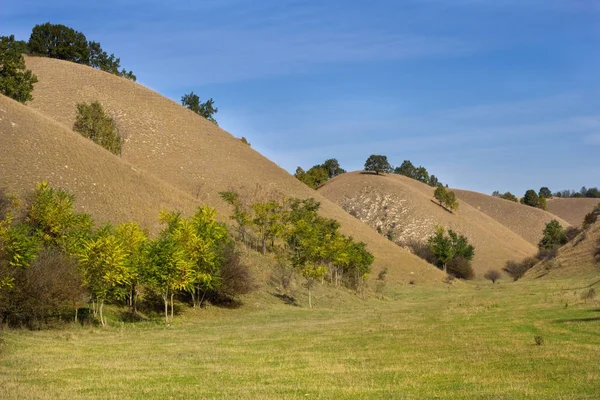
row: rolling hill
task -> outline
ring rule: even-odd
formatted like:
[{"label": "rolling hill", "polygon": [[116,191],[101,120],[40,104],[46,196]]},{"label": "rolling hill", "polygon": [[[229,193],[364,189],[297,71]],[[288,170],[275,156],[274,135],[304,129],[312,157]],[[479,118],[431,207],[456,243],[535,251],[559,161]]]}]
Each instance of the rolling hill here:
[{"label": "rolling hill", "polygon": [[501,269],[508,259],[518,259],[535,254],[537,247],[494,219],[469,204],[459,197],[459,210],[453,214],[447,211],[432,201],[434,189],[422,183],[406,177],[394,174],[380,175],[352,172],[335,177],[317,191],[337,203],[347,211],[385,235],[390,234],[394,236],[394,240],[400,243],[411,240],[424,241],[434,230],[437,224],[466,236],[475,247],[476,253],[473,262],[474,271],[479,275],[491,268]]},{"label": "rolling hill", "polygon": [[593,210],[594,206],[600,203],[600,199],[588,198],[554,198],[547,201],[547,208],[549,212],[565,220],[574,226],[581,226],[585,216],[587,214]]},{"label": "rolling hill", "polygon": [[[156,205],[138,201],[136,197],[156,192],[166,197],[161,200],[167,207],[188,210],[196,204],[207,204],[217,208],[222,219],[226,220],[231,211],[218,195],[219,191],[232,189],[252,190],[260,185],[263,192],[276,192],[287,197],[314,198],[322,204],[321,214],[339,221],[343,232],[367,243],[369,249],[376,257],[374,272],[388,266],[390,280],[406,282],[417,276],[419,281],[425,283],[441,282],[443,274],[407,251],[398,247],[343,211],[340,207],[307,187],[285,171],[228,133],[178,104],[140,85],[90,67],[48,58],[26,57],[27,66],[40,78],[33,92],[34,100],[24,107],[5,99],[2,104],[8,103],[2,135],[5,163],[10,169],[3,169],[0,179],[11,190],[33,187],[35,181],[43,179],[72,190],[77,197],[79,206],[94,214],[107,215],[110,209],[127,208],[121,212],[116,211],[112,219],[125,218],[146,221],[156,217]],[[99,101],[116,122],[125,140],[121,159],[86,141],[70,130],[74,122],[77,103]],[[34,135],[38,145],[20,146],[16,138],[10,139],[3,133],[17,127],[21,136]],[[15,173],[29,168],[34,153],[47,145],[51,150],[37,154],[33,159],[38,167],[28,174]],[[56,175],[64,165],[73,164],[74,173],[68,176]],[[94,182],[103,188],[88,195]],[[121,198],[112,197],[119,189],[125,193]]]},{"label": "rolling hill", "polygon": [[571,224],[557,216],[543,210],[527,206],[499,198],[476,192],[456,189],[451,189],[456,193],[457,197],[461,200],[494,219],[518,235],[522,237],[532,244],[537,246],[542,237],[545,226],[551,219],[556,219],[565,228]]}]

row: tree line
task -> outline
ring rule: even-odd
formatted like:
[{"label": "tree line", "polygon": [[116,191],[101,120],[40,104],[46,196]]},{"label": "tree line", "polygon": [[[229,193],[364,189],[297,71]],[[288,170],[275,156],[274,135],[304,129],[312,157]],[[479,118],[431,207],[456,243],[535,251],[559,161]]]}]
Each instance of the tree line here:
[{"label": "tree line", "polygon": [[154,239],[135,222],[95,227],[90,215],[74,211],[74,197],[64,190],[52,188],[43,181],[25,201],[3,194],[0,198],[0,314],[4,323],[33,326],[52,318],[77,318],[77,311],[88,302],[90,313],[103,325],[107,325],[103,306],[108,302],[127,304],[132,315],[136,316],[139,297],[151,301],[156,295],[163,300],[165,323],[173,318],[174,296],[191,296],[193,305],[198,307],[207,295],[235,296],[250,291],[252,286],[248,268],[242,264],[226,226],[216,220],[216,211],[208,206],[200,207],[188,219],[177,212],[161,212],[160,217],[163,227]]},{"label": "tree line", "polygon": [[529,206],[546,210],[547,208],[547,200],[553,197],[562,198],[600,198],[600,191],[597,187],[590,188],[582,187],[580,191],[576,192],[572,190],[565,190],[552,193],[548,187],[541,187],[538,192],[532,189],[527,190],[520,200],[510,192],[502,193],[498,191],[493,191],[492,196],[515,202],[519,202]]}]

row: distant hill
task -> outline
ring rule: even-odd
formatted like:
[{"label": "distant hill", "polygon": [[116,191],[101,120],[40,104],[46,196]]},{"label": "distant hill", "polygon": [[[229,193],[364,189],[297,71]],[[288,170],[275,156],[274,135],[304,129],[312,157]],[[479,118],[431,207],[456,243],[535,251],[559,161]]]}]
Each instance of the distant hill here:
[{"label": "distant hill", "polygon": [[532,244],[537,246],[542,237],[545,226],[550,220],[555,219],[565,228],[571,225],[568,222],[557,216],[543,210],[539,209],[480,193],[466,190],[452,189],[456,194],[459,199],[465,202],[494,219],[518,235],[522,237]]},{"label": "distant hill", "polygon": [[[395,174],[377,175],[354,172],[335,177],[317,191],[334,202],[384,235],[391,233],[396,241],[403,242],[410,240],[424,241],[434,230],[437,225],[454,230],[466,236],[476,249],[473,265],[475,272],[480,276],[490,268],[501,269],[508,259],[518,259],[535,254],[537,250],[536,246],[485,213],[472,206],[459,196],[459,209],[453,215],[432,201],[434,188],[409,178]],[[506,213],[513,211],[513,204],[506,204]],[[499,203],[497,207],[503,207],[505,203]]]},{"label": "distant hill", "polygon": [[562,218],[574,226],[581,226],[583,222],[585,215],[592,211],[595,205],[600,204],[600,199],[594,198],[552,198],[547,201],[547,208],[549,212]]},{"label": "distant hill", "polygon": [[[232,189],[253,189],[260,185],[265,192],[277,192],[287,197],[314,198],[322,204],[322,215],[339,221],[343,232],[365,243],[375,256],[374,275],[382,268],[388,267],[390,280],[404,282],[415,279],[422,283],[440,282],[444,275],[440,271],[395,245],[346,213],[338,206],[308,187],[248,146],[210,122],[170,100],[138,84],[89,67],[49,58],[26,57],[26,65],[40,78],[33,92],[34,100],[25,107],[7,106],[11,122],[3,125],[3,130],[13,129],[11,123],[21,126],[19,136],[35,135],[37,145],[21,145],[12,139],[2,146],[8,159],[2,162],[13,167],[1,172],[0,182],[7,182],[8,189],[22,189],[41,179],[48,179],[53,184],[72,189],[78,198],[79,205],[96,215],[114,219],[127,216],[144,222],[155,218],[157,205],[138,200],[138,192],[142,198],[155,194],[164,207],[190,210],[195,204],[207,204],[216,207],[222,220],[227,220],[232,211],[221,199],[217,192]],[[125,139],[121,160],[70,131],[74,122],[77,103],[99,101],[116,122]],[[61,174],[62,169],[71,169],[67,160],[78,160],[71,175]],[[30,173],[16,173],[27,168],[32,161],[38,166]],[[42,152],[37,149],[50,145],[51,151]],[[134,172],[140,178],[128,177],[127,170]],[[94,187],[102,187],[91,194],[87,193]],[[119,190],[125,193],[122,197],[117,196]],[[108,215],[113,207],[115,215]]]}]

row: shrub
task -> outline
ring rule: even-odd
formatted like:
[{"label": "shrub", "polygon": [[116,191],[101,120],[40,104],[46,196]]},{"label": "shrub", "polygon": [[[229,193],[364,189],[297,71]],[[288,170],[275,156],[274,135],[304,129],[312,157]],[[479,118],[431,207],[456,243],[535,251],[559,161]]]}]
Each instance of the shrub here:
[{"label": "shrub", "polygon": [[521,278],[524,274],[536,264],[540,261],[535,257],[529,257],[524,259],[520,262],[512,261],[507,261],[505,266],[503,269],[508,275],[512,277],[514,281],[516,281]]},{"label": "shrub", "polygon": [[557,256],[559,247],[555,246],[556,247],[546,248],[539,248],[536,257],[539,260],[550,260],[556,257]]},{"label": "shrub", "polygon": [[429,263],[434,265],[437,263],[437,259],[435,255],[429,246],[425,243],[414,240],[409,240],[401,245],[410,249],[412,253]]},{"label": "shrub", "polygon": [[484,274],[484,278],[492,281],[493,284],[496,284],[495,283],[501,276],[500,272],[496,270],[489,270]]},{"label": "shrub", "polygon": [[21,53],[21,46],[19,42],[15,40],[13,35],[8,37],[4,36],[0,38],[0,93],[22,103],[32,100],[33,85],[38,81],[37,77],[29,70],[25,69],[25,64],[24,59]]},{"label": "shrub", "polygon": [[538,335],[534,336],[535,345],[542,346],[544,344],[544,340],[542,336]]},{"label": "shrub", "polygon": [[564,230],[558,221],[553,219],[549,222],[546,225],[543,232],[543,236],[538,245],[539,249],[552,249],[557,248],[567,243],[568,238]]},{"label": "shrub", "polygon": [[474,273],[470,261],[465,258],[461,256],[457,256],[447,263],[447,272],[457,278],[462,279],[468,280],[473,279]]},{"label": "shrub", "polygon": [[221,280],[221,284],[218,290],[220,294],[232,297],[249,293],[254,290],[256,286],[248,265],[241,261],[240,253],[231,245],[226,250],[226,261],[221,267],[220,276]]},{"label": "shrub", "polygon": [[12,326],[26,326],[30,328],[37,328],[54,320],[66,317],[71,318],[77,308],[85,300],[81,277],[78,271],[77,261],[56,248],[45,248],[30,267],[22,269],[15,274],[15,284],[0,307],[4,322]]},{"label": "shrub", "polygon": [[598,215],[593,211],[585,215],[583,223],[583,226],[584,228],[596,222],[598,218]]},{"label": "shrub", "polygon": [[122,141],[115,123],[113,119],[106,114],[99,102],[94,102],[90,104],[81,103],[77,105],[77,114],[75,123],[73,129],[92,141],[108,150],[114,154],[120,155],[122,148]]}]

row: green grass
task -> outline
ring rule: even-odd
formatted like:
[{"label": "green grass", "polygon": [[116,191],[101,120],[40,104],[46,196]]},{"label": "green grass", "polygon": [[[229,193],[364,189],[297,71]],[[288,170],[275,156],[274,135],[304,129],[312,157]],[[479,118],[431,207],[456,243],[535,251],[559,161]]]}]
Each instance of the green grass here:
[{"label": "green grass", "polygon": [[[449,289],[401,286],[389,291],[385,299],[372,298],[363,301],[341,294],[349,303],[344,306],[325,299],[326,291],[321,291],[315,302],[320,308],[310,309],[274,303],[267,295],[254,295],[243,309],[189,311],[177,318],[172,327],[163,327],[157,323],[120,324],[114,321],[109,328],[76,327],[60,330],[36,331],[5,331],[0,334],[0,388],[3,398],[100,398],[169,399],[189,398],[258,399],[305,398],[336,399],[392,398],[497,399],[591,399],[600,397],[600,302],[580,300],[582,282],[502,282],[495,285],[487,282]],[[536,346],[534,338],[542,335],[545,344]]]}]

